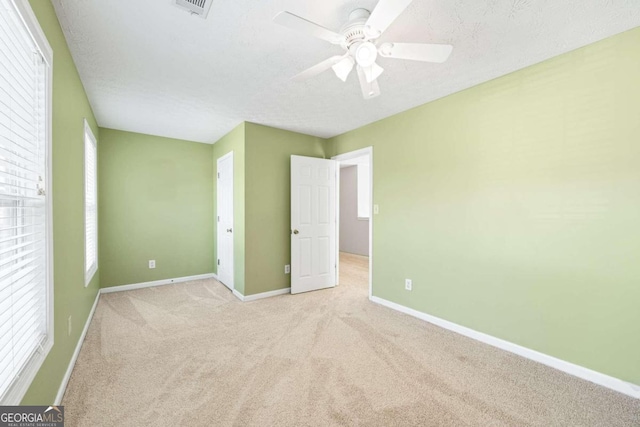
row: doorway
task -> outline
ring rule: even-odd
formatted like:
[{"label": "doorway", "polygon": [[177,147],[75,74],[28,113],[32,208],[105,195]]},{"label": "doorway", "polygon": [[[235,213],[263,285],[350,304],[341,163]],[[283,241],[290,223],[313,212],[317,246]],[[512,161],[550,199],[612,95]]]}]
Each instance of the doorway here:
[{"label": "doorway", "polygon": [[336,240],[338,257],[337,264],[337,276],[338,284],[343,280],[350,280],[349,284],[358,285],[354,282],[365,280],[368,282],[368,294],[370,299],[372,295],[373,249],[373,217],[374,213],[373,196],[373,147],[369,147],[336,156],[331,159],[338,161],[337,222],[338,236]]},{"label": "doorway", "polygon": [[217,272],[218,280],[231,290],[234,290],[234,245],[233,230],[234,224],[233,217],[234,213],[233,204],[234,197],[233,193],[234,181],[233,174],[234,170],[233,159],[233,150],[217,160],[217,227]]}]

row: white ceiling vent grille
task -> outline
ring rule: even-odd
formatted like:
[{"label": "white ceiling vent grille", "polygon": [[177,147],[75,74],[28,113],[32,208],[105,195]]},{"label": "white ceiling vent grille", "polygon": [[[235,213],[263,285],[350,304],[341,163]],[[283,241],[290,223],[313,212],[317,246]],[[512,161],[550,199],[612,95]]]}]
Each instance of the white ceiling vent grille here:
[{"label": "white ceiling vent grille", "polygon": [[206,19],[210,9],[213,0],[175,0],[175,4],[179,7],[185,9],[194,15],[198,15],[204,19]]}]

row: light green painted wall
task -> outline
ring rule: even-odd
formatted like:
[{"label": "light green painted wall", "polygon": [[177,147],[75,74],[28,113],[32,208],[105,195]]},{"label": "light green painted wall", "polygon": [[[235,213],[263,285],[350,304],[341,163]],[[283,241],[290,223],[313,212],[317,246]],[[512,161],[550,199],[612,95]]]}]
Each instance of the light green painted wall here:
[{"label": "light green painted wall", "polygon": [[[217,182],[217,159],[232,151],[234,152],[234,224],[233,230],[234,238],[234,289],[244,295],[245,291],[245,123],[242,123],[214,144],[213,149],[213,172],[211,176],[212,182]],[[214,249],[214,254],[213,259],[216,264],[214,272],[217,271],[217,255],[216,240],[215,236],[212,245]],[[214,195],[214,220],[217,215],[216,206],[217,201]],[[217,231],[214,223],[214,236]]]},{"label": "light green painted wall", "polygon": [[[380,214],[374,217],[374,295],[640,385],[640,285],[640,238],[640,119],[640,29],[633,30],[337,137],[327,143],[331,152],[342,153],[368,146],[374,146],[374,202],[380,206]],[[403,290],[404,278],[413,278],[413,292]]]},{"label": "light green painted wall", "polygon": [[[108,287],[210,273],[214,271],[213,239],[214,235],[212,150],[212,145],[108,129],[100,129],[99,158],[99,255],[101,287]],[[156,260],[156,269],[148,269],[148,260]]]},{"label": "light green painted wall", "polygon": [[250,123],[246,123],[246,188],[245,192],[246,198],[246,276],[245,295],[250,295],[290,287],[290,275],[284,275],[284,265],[290,263],[290,155],[297,155],[313,157],[324,157],[324,139]]},{"label": "light green painted wall", "polygon": [[[100,139],[95,119],[57,19],[52,5],[49,0],[31,0],[31,5],[54,52],[53,69],[53,145],[52,149],[54,253],[54,345],[24,398],[21,404],[51,404],[54,400],[98,291],[99,287],[99,270],[87,288],[84,285],[84,117],[88,120],[96,138]],[[72,316],[72,330],[70,336],[67,331],[67,318]]]}]

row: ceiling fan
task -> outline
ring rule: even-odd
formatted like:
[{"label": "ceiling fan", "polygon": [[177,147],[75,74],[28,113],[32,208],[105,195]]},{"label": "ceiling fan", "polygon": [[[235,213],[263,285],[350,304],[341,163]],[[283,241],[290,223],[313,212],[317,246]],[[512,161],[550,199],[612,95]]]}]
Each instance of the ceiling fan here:
[{"label": "ceiling fan", "polygon": [[281,12],[273,18],[275,22],[288,28],[308,34],[342,47],[346,53],[329,58],[293,77],[294,82],[305,80],[332,68],[338,78],[345,82],[355,66],[358,76],[364,99],[370,99],[381,95],[377,79],[385,70],[376,63],[379,54],[381,57],[440,63],[446,61],[453,49],[452,45],[440,44],[400,43],[383,43],[378,46],[377,40],[382,34],[408,6],[412,0],[379,0],[372,13],[365,9],[357,9],[351,12],[348,22],[337,33],[306,19],[286,11]]}]

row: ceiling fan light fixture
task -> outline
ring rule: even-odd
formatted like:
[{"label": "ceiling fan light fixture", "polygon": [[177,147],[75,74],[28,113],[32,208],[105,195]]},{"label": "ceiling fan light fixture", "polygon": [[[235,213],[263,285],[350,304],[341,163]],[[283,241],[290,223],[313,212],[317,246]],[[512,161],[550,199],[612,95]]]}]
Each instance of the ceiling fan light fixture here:
[{"label": "ceiling fan light fixture", "polygon": [[353,69],[355,61],[350,55],[339,62],[335,64],[332,68],[338,78],[345,82]]},{"label": "ceiling fan light fixture", "polygon": [[384,71],[384,69],[377,64],[375,63],[371,66],[362,70],[366,73],[365,74],[367,82],[371,83],[377,79]]},{"label": "ceiling fan light fixture", "polygon": [[377,50],[374,44],[370,42],[364,42],[359,45],[356,49],[355,55],[356,61],[361,67],[366,68],[371,67],[375,62],[377,58]]}]

